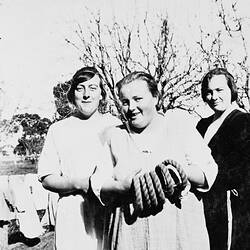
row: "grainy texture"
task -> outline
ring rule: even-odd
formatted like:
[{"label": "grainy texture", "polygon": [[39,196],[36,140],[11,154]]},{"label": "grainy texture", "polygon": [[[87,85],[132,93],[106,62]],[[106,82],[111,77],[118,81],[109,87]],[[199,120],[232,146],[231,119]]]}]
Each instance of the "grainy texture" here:
[{"label": "grainy texture", "polygon": [[[29,162],[20,162],[20,161],[16,163],[15,165],[13,161],[1,161],[0,164],[0,175],[18,175],[32,173],[36,173],[37,171],[36,164],[32,164]],[[4,245],[0,244],[0,249],[3,250],[20,250],[24,249],[35,250],[53,250],[54,242],[54,233],[53,231],[51,232],[47,232],[40,237],[41,240],[40,243],[33,247],[29,247],[27,246],[23,243],[19,242],[14,244]],[[19,230],[17,225],[15,221],[14,220],[10,222],[10,224],[0,228],[0,238],[1,240],[3,236],[3,238],[8,244],[8,238]],[[38,211],[39,217],[42,217],[43,213],[43,211]]]},{"label": "grainy texture", "polygon": [[[237,195],[234,195],[235,192],[231,192],[231,203],[233,219],[232,226],[232,237],[231,250],[235,250],[250,249],[250,202],[249,198],[250,182],[250,115],[234,109],[226,118],[214,136],[213,136],[208,145],[211,149],[212,154],[218,166],[219,172],[216,180],[210,191],[204,195],[204,205],[207,225],[209,233],[211,249],[219,249],[220,250],[227,249],[228,220],[227,207],[227,190],[237,190]],[[211,116],[203,119],[198,123],[197,128],[203,137],[207,129],[213,120]]]}]

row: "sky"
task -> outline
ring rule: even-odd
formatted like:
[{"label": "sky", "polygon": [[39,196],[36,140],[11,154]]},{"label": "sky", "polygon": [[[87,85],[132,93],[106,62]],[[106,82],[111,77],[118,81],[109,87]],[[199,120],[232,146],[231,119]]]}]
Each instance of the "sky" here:
[{"label": "sky", "polygon": [[[208,32],[213,32],[218,25],[215,19],[216,11],[212,0],[126,0],[52,0],[0,0],[0,109],[2,118],[9,118],[14,114],[24,112],[37,113],[42,116],[51,117],[55,111],[52,90],[56,84],[70,79],[76,70],[82,66],[77,51],[65,42],[65,38],[74,39],[76,27],[78,23],[83,26],[88,22],[89,14],[100,11],[102,19],[106,24],[111,24],[114,19],[128,26],[136,20],[141,20],[147,11],[152,24],[156,19],[157,14],[168,15],[171,24],[179,39],[191,44],[199,37],[199,27],[204,26]],[[250,15],[246,8],[248,0],[240,0],[239,11],[242,16]],[[250,33],[248,32],[249,38],[250,42]]]}]

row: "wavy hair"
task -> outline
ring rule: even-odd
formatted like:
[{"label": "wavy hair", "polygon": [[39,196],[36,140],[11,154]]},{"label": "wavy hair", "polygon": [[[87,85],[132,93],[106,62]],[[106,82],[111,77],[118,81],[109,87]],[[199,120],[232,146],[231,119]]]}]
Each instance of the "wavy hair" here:
[{"label": "wavy hair", "polygon": [[224,75],[227,81],[227,84],[231,91],[231,102],[236,101],[238,97],[237,87],[233,76],[229,73],[227,69],[223,68],[216,68],[209,71],[209,72],[205,74],[201,81],[201,95],[204,102],[206,102],[206,97],[208,89],[208,85],[212,77],[216,75]]},{"label": "wavy hair", "polygon": [[99,73],[96,68],[92,67],[84,67],[80,69],[75,73],[70,81],[70,87],[67,93],[67,96],[68,100],[70,103],[75,105],[75,91],[79,83],[81,83],[87,81],[91,79],[97,74],[100,80],[100,84],[99,85],[101,89],[102,101],[106,100],[107,93],[106,92],[103,83],[101,75]]}]

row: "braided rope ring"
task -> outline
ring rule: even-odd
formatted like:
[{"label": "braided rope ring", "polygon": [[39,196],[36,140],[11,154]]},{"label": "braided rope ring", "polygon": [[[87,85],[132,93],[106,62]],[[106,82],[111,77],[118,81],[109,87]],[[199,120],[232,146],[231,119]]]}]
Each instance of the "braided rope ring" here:
[{"label": "braided rope ring", "polygon": [[[178,201],[180,192],[185,189],[185,188],[189,183],[187,176],[180,164],[173,160],[167,159],[160,164],[156,166],[155,170],[145,174],[139,177],[135,175],[132,181],[132,189],[134,192],[133,206],[134,210],[132,214],[130,211],[130,207],[128,206],[125,207],[124,214],[126,223],[130,225],[136,221],[137,217],[145,217],[151,215],[149,214],[155,215],[161,211],[165,202],[165,197],[173,200],[172,204]],[[173,167],[177,170],[178,176],[176,174],[176,179],[178,179],[177,185],[173,178],[170,173],[169,169],[173,171]],[[177,190],[177,193],[174,191]],[[177,194],[177,196],[173,194]],[[175,188],[178,187],[178,189]]]},{"label": "braided rope ring", "polygon": [[160,180],[156,173],[153,171],[152,171],[149,173],[152,180],[153,186],[154,184],[154,188],[157,192],[156,193],[158,200],[157,198],[158,202],[158,205],[166,203],[165,202],[165,195],[163,190],[161,184]]},{"label": "braided rope ring", "polygon": [[151,202],[149,192],[148,186],[145,178],[146,172],[145,174],[139,177],[141,188],[142,199],[143,209],[140,214],[137,215],[140,217],[146,217],[150,215]]},{"label": "braided rope ring", "polygon": [[132,181],[133,189],[134,187],[135,198],[133,203],[134,211],[137,215],[141,213],[143,210],[143,204],[141,191],[140,180],[138,176],[134,176]]},{"label": "braided rope ring", "polygon": [[141,191],[140,184],[140,180],[138,176],[134,176],[132,180],[131,189],[133,192],[134,197],[133,202],[133,212],[131,213],[130,205],[128,204],[124,205],[124,216],[125,222],[129,225],[133,224],[137,219],[138,215],[141,214],[141,213],[143,209],[143,204]]},{"label": "braided rope ring", "polygon": [[141,186],[142,190],[142,195],[145,201],[146,208],[147,206],[148,208],[152,206],[151,205],[150,195],[148,191],[150,191],[147,189],[149,189],[147,181],[147,175],[149,174],[145,173],[144,175],[140,177]]},{"label": "braided rope ring", "polygon": [[151,177],[151,173],[150,172],[145,174],[144,173],[144,178],[145,178],[149,193],[149,195],[151,206],[152,209],[156,208],[158,204],[157,196],[155,191],[153,182]]},{"label": "braided rope ring", "polygon": [[171,176],[167,167],[167,166],[162,163],[158,165],[157,165],[155,169],[156,172],[158,176],[160,181],[163,188],[163,191],[165,195],[165,197],[169,197],[173,195],[174,191],[174,188],[175,184],[172,177]]},{"label": "braided rope ring", "polygon": [[171,165],[174,167],[175,167],[179,174],[181,179],[181,183],[178,186],[178,187],[180,190],[184,190],[185,188],[188,184],[188,179],[186,174],[181,165],[177,162],[173,160],[169,159],[166,160],[162,163],[166,166],[170,164]]}]

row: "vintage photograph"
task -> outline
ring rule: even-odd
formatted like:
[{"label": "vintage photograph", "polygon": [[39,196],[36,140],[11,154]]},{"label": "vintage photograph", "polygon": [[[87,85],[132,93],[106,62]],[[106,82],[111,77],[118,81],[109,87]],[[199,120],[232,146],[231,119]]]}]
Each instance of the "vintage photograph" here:
[{"label": "vintage photograph", "polygon": [[246,0],[174,0],[53,0],[0,0],[0,250],[199,250],[250,250],[250,48],[250,3]]}]

